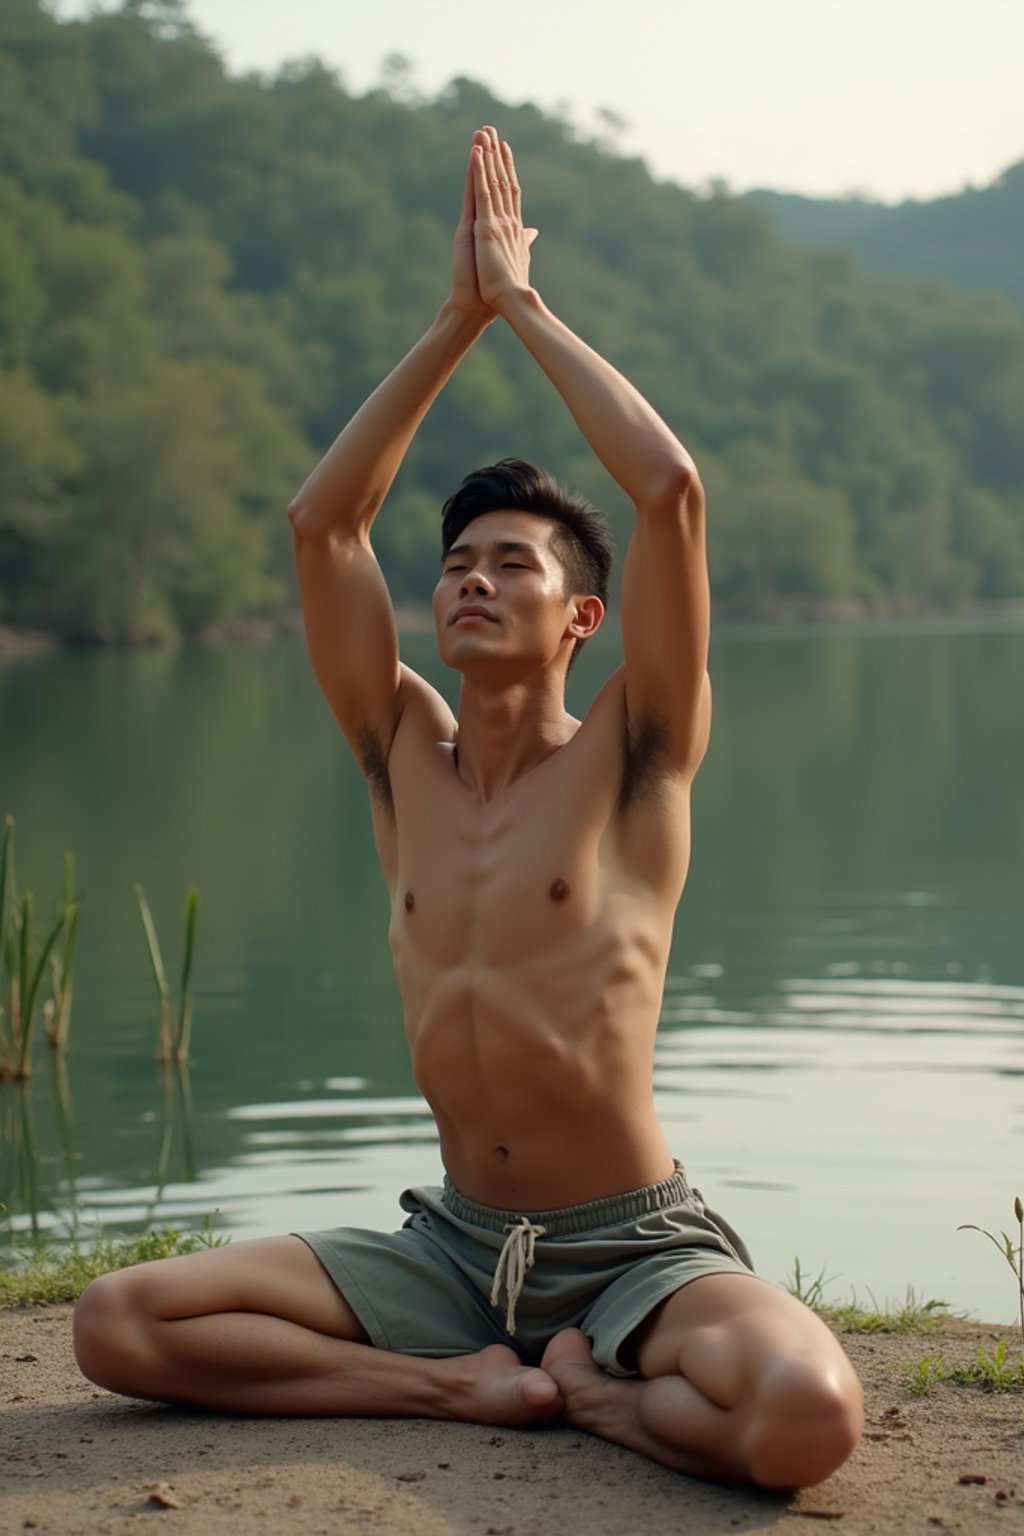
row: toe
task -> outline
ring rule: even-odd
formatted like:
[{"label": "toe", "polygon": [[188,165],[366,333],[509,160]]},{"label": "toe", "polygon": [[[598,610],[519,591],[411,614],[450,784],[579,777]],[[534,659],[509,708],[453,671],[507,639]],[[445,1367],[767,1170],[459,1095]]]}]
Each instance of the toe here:
[{"label": "toe", "polygon": [[569,1365],[582,1365],[597,1369],[594,1365],[591,1345],[586,1335],[580,1329],[566,1329],[557,1334],[548,1344],[541,1362],[541,1369],[554,1373],[553,1368]]},{"label": "toe", "polygon": [[525,1372],[519,1381],[524,1403],[533,1408],[551,1408],[560,1402],[559,1388],[553,1378],[542,1369],[536,1369]]}]

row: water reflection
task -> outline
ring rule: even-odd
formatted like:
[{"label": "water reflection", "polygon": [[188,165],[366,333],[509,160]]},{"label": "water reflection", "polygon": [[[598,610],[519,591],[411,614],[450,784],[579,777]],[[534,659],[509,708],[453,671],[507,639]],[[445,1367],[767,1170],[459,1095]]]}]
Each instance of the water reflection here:
[{"label": "water reflection", "polygon": [[[37,1075],[22,1081],[0,1083],[0,1144],[3,1150],[0,1206],[7,1214],[11,1250],[21,1252],[27,1240],[34,1249],[44,1240],[74,1243],[90,1234],[105,1203],[103,1181],[82,1173],[82,1153],[77,1143],[69,1066],[63,1053],[51,1052],[42,1083]],[[147,1227],[166,1218],[167,1190],[176,1177],[192,1183],[199,1177],[192,1130],[192,1105],[188,1066],[162,1065],[156,1070],[156,1108],[142,1111],[141,1122],[157,1126],[148,1199],[132,1216],[128,1225]],[[41,1119],[44,1129],[40,1136],[36,1126]]]}]

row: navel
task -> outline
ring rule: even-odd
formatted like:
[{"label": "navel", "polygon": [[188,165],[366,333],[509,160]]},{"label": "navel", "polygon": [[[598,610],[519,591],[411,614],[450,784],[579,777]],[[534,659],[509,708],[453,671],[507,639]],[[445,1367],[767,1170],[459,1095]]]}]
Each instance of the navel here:
[{"label": "navel", "polygon": [[552,900],[556,902],[564,902],[571,894],[569,885],[563,878],[559,877],[554,880],[549,888],[549,895]]},{"label": "navel", "polygon": [[503,1145],[499,1145],[495,1147],[495,1155],[504,1161],[509,1157],[509,1149]]},{"label": "navel", "polygon": [[408,890],[405,895],[404,900],[404,906],[406,911],[412,913],[415,908],[415,899],[411,890]]}]

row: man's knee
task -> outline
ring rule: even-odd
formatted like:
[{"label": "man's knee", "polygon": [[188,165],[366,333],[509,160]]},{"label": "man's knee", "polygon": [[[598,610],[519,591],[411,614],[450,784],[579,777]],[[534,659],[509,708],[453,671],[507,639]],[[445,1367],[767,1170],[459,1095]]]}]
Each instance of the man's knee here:
[{"label": "man's knee", "polygon": [[144,1301],[145,1290],[136,1271],[129,1269],[96,1278],[87,1285],[76,1305],[73,1323],[73,1337],[76,1360],[83,1374],[97,1385],[129,1395],[140,1392],[140,1376],[144,1366],[146,1328]]},{"label": "man's knee", "polygon": [[796,1359],[775,1365],[761,1382],[745,1438],[745,1449],[752,1479],[761,1486],[772,1488],[794,1488],[819,1484],[841,1465],[857,1446],[863,1427],[863,1394],[853,1369],[844,1361]]}]

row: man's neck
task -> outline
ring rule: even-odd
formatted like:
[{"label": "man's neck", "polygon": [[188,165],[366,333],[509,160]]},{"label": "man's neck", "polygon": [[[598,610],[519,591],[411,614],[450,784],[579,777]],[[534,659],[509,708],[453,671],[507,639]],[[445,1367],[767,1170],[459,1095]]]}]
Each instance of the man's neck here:
[{"label": "man's neck", "polygon": [[489,800],[561,747],[574,735],[580,723],[565,710],[563,680],[551,676],[513,685],[488,685],[463,678],[460,695],[456,757],[458,776],[484,801]]}]

